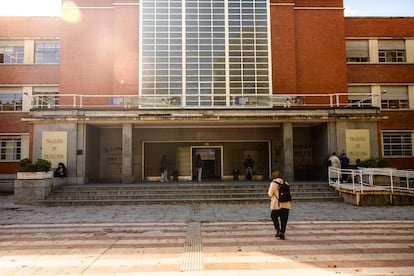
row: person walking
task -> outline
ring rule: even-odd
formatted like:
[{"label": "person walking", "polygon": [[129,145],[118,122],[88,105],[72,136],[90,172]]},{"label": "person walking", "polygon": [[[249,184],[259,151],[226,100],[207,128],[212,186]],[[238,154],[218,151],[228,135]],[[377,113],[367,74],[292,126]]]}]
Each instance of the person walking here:
[{"label": "person walking", "polygon": [[281,173],[278,171],[273,171],[271,177],[272,175],[272,180],[269,187],[268,191],[268,195],[271,199],[270,205],[271,213],[271,218],[273,222],[276,232],[275,236],[283,240],[285,239],[285,235],[289,214],[291,207],[291,201],[283,202],[279,202],[279,186],[284,183]]},{"label": "person walking", "polygon": [[167,168],[168,170],[168,164],[167,155],[163,155],[163,156],[160,163],[160,171],[161,175],[160,178],[160,182],[167,182],[168,180],[168,173]]},{"label": "person walking", "polygon": [[201,158],[200,154],[197,154],[196,159],[196,164],[197,174],[197,178],[198,182],[201,182],[202,174],[202,166],[203,162]]},{"label": "person walking", "polygon": [[245,167],[245,179],[247,180],[251,180],[253,176],[253,169],[254,161],[250,155],[248,155],[244,163]]}]

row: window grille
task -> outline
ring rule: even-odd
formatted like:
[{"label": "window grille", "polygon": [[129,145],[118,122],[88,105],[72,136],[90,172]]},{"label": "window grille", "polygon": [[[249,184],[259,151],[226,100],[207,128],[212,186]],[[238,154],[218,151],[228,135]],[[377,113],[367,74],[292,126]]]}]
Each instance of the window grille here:
[{"label": "window grille", "polygon": [[407,156],[413,156],[412,137],[412,133],[408,132],[405,132],[401,133],[383,133],[383,148],[384,156],[390,157]]},{"label": "window grille", "polygon": [[17,136],[0,136],[0,160],[5,161],[16,161],[21,159],[21,137]]}]

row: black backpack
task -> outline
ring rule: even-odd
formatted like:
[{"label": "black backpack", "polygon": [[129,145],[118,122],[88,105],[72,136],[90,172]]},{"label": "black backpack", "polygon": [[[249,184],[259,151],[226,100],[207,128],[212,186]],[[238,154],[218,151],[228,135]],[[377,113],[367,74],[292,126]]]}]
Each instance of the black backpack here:
[{"label": "black backpack", "polygon": [[291,194],[290,191],[290,187],[287,181],[285,181],[281,184],[279,184],[279,196],[278,198],[279,202],[287,202],[292,200]]}]

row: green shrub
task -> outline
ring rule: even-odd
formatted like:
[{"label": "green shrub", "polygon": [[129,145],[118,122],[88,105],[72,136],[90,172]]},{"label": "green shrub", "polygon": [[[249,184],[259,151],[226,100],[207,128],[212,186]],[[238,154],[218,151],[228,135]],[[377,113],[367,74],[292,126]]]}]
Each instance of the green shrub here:
[{"label": "green shrub", "polygon": [[19,163],[22,172],[47,172],[50,170],[51,166],[51,162],[47,160],[43,159],[36,159],[38,160],[34,163],[32,163],[32,160],[28,158],[24,158],[26,159],[22,159]]},{"label": "green shrub", "polygon": [[25,158],[21,160],[20,159],[19,165],[21,169],[21,170],[25,170],[29,168],[28,167],[32,165],[32,160],[29,158]]},{"label": "green shrub", "polygon": [[51,162],[47,160],[43,159],[38,159],[34,165],[35,165],[36,169],[36,171],[40,172],[41,171],[48,172],[50,170],[51,166]]},{"label": "green shrub", "polygon": [[360,166],[360,167],[373,168],[383,168],[392,167],[391,162],[387,160],[376,157],[372,157],[368,159],[366,159],[361,161]]}]

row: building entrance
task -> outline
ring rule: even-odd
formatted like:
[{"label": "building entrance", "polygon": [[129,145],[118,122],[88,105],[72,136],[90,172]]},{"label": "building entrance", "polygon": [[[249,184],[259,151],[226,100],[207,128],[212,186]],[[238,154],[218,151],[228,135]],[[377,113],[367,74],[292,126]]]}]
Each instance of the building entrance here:
[{"label": "building entrance", "polygon": [[197,180],[198,173],[197,168],[198,164],[197,159],[197,155],[200,155],[201,159],[202,171],[201,180],[222,180],[222,147],[209,147],[211,146],[206,147],[202,147],[191,147],[192,159],[192,179]]}]

